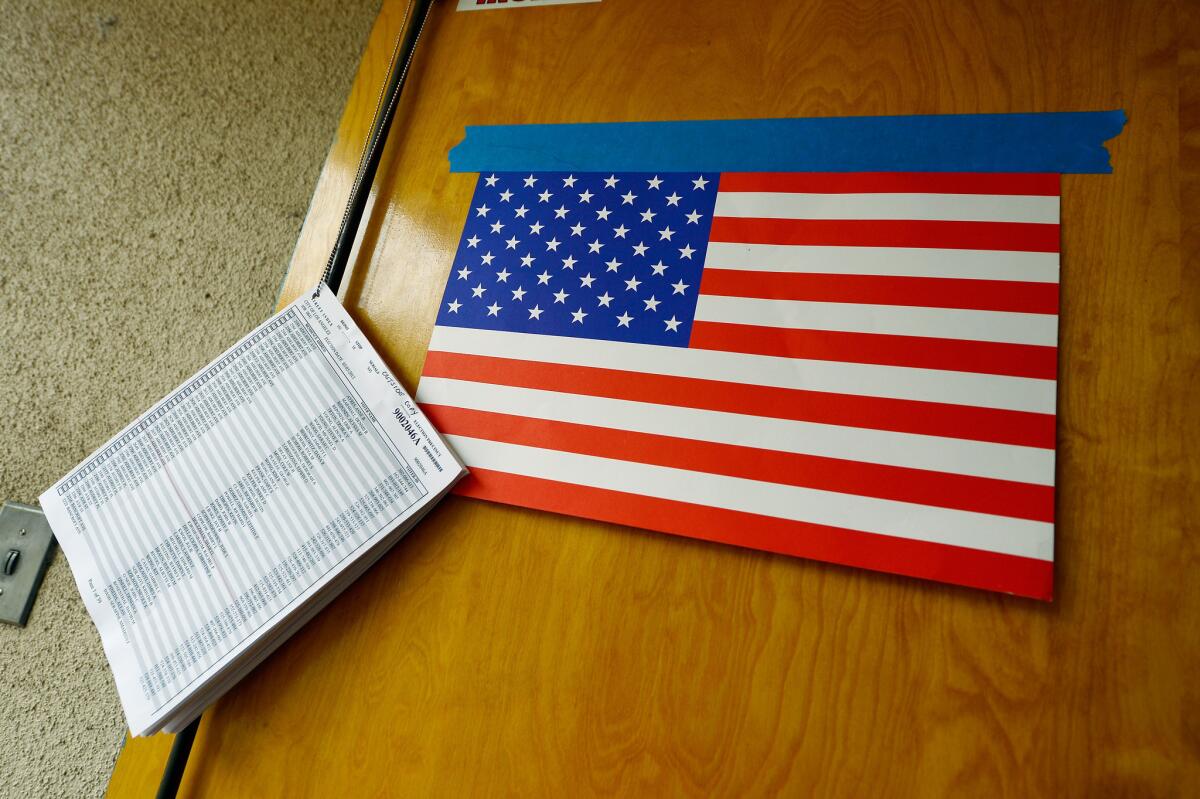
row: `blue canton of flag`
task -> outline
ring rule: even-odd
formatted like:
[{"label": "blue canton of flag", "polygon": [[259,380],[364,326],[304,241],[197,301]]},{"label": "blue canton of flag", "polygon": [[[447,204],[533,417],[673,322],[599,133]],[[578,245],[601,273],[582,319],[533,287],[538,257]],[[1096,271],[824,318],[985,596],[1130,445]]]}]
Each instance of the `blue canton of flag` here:
[{"label": "blue canton of flag", "polygon": [[690,338],[719,179],[716,173],[553,173],[481,173],[437,319],[439,325],[686,347]]}]

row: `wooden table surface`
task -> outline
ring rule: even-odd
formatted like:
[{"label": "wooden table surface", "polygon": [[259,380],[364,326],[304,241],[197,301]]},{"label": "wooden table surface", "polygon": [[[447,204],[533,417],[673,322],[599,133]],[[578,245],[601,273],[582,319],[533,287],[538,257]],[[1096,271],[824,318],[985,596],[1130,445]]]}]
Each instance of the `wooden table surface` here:
[{"label": "wooden table surface", "polygon": [[[1064,177],[1056,602],[1045,604],[454,498],[205,716],[180,795],[212,797],[375,796],[1163,796],[1200,794],[1200,592],[1197,588],[1200,415],[1200,202],[1195,173],[1200,145],[1195,10],[1165,2],[770,2],[604,0],[600,3],[457,14],[451,1],[435,7],[393,128],[347,295],[347,306],[406,386],[413,391],[476,176],[450,173],[446,156],[466,124],[1126,108],[1130,125],[1112,144],[1114,175]],[[327,257],[406,3],[387,0],[371,37],[283,288],[281,305],[314,284]],[[127,746],[110,787],[112,796],[150,796],[169,740],[162,736]]]}]

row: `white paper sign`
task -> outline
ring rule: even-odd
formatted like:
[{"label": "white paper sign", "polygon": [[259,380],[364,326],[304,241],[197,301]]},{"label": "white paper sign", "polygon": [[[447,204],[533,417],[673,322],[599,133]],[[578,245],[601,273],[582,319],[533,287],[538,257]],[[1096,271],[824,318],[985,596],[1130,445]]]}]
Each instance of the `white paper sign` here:
[{"label": "white paper sign", "polygon": [[583,3],[597,3],[601,0],[459,0],[457,10],[462,11],[490,10],[566,4]]}]

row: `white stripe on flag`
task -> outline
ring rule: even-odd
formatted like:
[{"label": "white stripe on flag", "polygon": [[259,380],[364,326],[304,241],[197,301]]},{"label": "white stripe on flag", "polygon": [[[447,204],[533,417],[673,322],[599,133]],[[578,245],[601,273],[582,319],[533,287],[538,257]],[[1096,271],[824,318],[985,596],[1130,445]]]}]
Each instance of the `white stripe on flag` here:
[{"label": "white stripe on flag", "polygon": [[560,364],[584,366],[792,389],[954,404],[1040,413],[1055,413],[1057,388],[1053,380],[937,370],[813,360],[614,342],[601,340],[441,326],[435,326],[429,350]]},{"label": "white stripe on flag", "polygon": [[731,217],[852,220],[911,220],[1003,222],[1059,224],[1059,196],[935,194],[909,193],[862,193],[719,192],[713,216]]},{"label": "white stripe on flag", "polygon": [[1060,253],[917,248],[857,247],[782,245],[709,242],[705,263],[706,268],[754,271],[920,277],[1058,283]]},{"label": "white stripe on flag", "polygon": [[1049,346],[1057,346],[1057,315],[997,311],[784,300],[771,300],[701,294],[698,299],[695,320],[792,329],[804,329],[938,338]]},{"label": "white stripe on flag", "polygon": [[466,462],[475,467],[533,477],[818,524],[1052,561],[1053,524],[860,496],[852,497],[833,492],[704,473],[452,435],[446,435],[448,441]]},{"label": "white stripe on flag", "polygon": [[664,405],[428,376],[423,376],[416,395],[419,402],[688,439],[863,462],[1046,485],[1053,485],[1055,451],[1032,447],[832,425]]}]

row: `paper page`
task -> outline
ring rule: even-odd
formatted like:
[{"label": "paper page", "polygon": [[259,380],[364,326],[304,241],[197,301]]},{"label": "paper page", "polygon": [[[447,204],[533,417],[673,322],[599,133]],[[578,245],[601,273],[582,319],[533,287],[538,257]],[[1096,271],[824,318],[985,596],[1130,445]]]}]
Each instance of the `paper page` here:
[{"label": "paper page", "polygon": [[420,512],[463,474],[462,467],[332,294],[323,285],[282,310],[154,406],[42,495],[41,501],[101,636],[131,729],[136,735],[155,728],[199,689],[391,533]]}]

